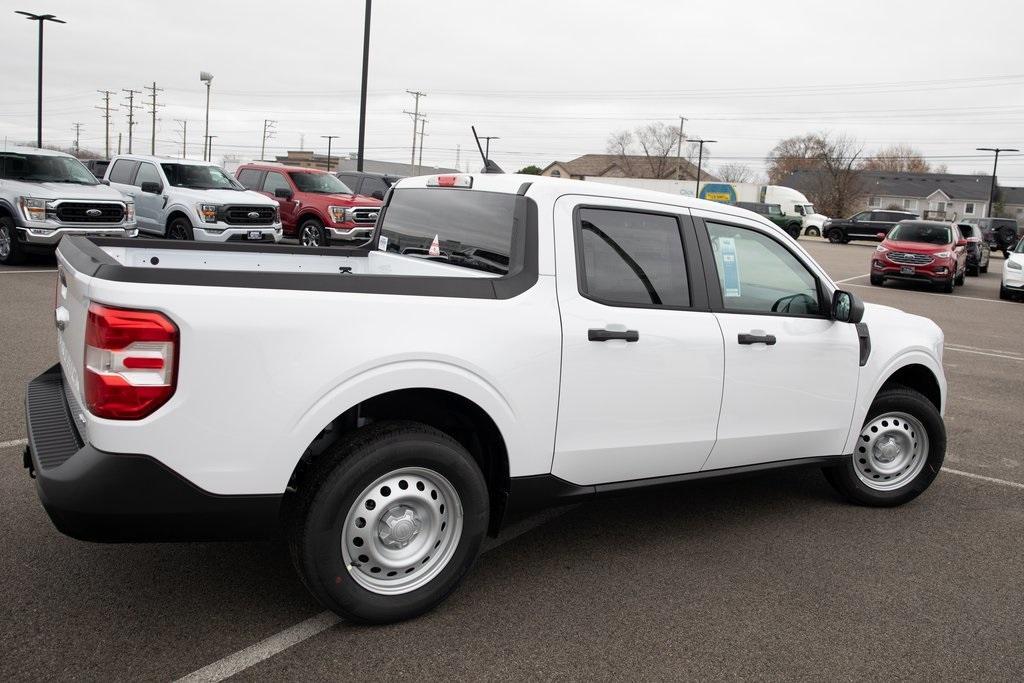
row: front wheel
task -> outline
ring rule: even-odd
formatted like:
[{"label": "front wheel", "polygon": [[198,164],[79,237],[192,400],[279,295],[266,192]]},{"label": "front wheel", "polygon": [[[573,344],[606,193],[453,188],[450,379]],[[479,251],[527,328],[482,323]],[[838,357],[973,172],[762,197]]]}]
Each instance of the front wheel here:
[{"label": "front wheel", "polygon": [[191,224],[187,219],[179,217],[172,221],[168,226],[166,234],[167,238],[177,240],[190,240],[193,236],[193,229]]},{"label": "front wheel", "polygon": [[954,278],[954,284],[957,286],[963,286],[965,282],[966,269]]},{"label": "front wheel", "polygon": [[884,283],[884,277],[880,275],[874,274],[870,274],[870,284],[873,286],[882,286]]},{"label": "front wheel", "polygon": [[815,226],[807,227],[806,235],[812,237],[819,237],[821,233],[819,229]]},{"label": "front wheel", "polygon": [[14,224],[13,220],[5,216],[0,218],[0,264],[7,265],[21,265],[26,259],[26,255],[17,241]]},{"label": "front wheel", "polygon": [[476,558],[488,526],[489,502],[485,480],[473,457],[453,438],[424,424],[404,421],[384,421],[359,429],[323,454],[299,486],[290,515],[290,546],[294,562],[307,588],[325,606],[346,619],[362,623],[390,623],[417,616],[443,601],[458,585]]},{"label": "front wheel", "polygon": [[880,392],[871,406],[852,455],[845,463],[825,469],[825,475],[834,488],[853,502],[865,505],[882,507],[900,505],[916,498],[930,485],[940,471],[945,455],[946,435],[943,421],[935,405],[919,392],[902,386],[897,386]]},{"label": "front wheel", "polygon": [[327,238],[322,224],[317,219],[311,218],[302,222],[299,227],[299,241],[301,245],[306,246],[318,247],[327,246]]},{"label": "front wheel", "polygon": [[844,236],[842,231],[838,228],[834,228],[829,230],[827,234],[829,242],[835,244],[844,242]]},{"label": "front wheel", "polygon": [[1010,300],[1011,296],[1010,291],[1005,287],[1001,283],[999,293],[999,298],[1002,300]]}]

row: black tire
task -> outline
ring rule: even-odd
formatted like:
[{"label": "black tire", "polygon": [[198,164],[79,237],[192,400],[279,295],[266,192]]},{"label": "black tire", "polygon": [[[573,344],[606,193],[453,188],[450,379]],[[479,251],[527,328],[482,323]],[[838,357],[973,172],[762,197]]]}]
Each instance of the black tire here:
[{"label": "black tire", "polygon": [[966,276],[977,277],[980,271],[978,266],[968,266],[965,272]]},{"label": "black tire", "polygon": [[17,241],[15,224],[13,220],[6,216],[0,216],[0,264],[13,266],[23,264],[27,257],[22,247]]},{"label": "black tire", "polygon": [[[475,560],[487,530],[489,513],[488,490],[482,473],[470,454],[451,437],[427,425],[406,421],[382,421],[363,428],[342,439],[320,456],[302,477],[297,491],[288,501],[287,519],[292,559],[306,587],[327,608],[352,622],[380,624],[400,621],[420,615],[443,601],[459,584]],[[427,468],[447,479],[458,494],[463,510],[462,531],[451,557],[428,583],[407,593],[382,594],[363,587],[349,572],[360,572],[360,568],[347,568],[342,556],[343,532],[349,512],[369,487],[382,476],[405,467]]]},{"label": "black tire", "polygon": [[989,263],[985,262],[987,263],[983,266],[979,266],[978,271],[983,274],[988,272]]},{"label": "black tire", "polygon": [[1010,300],[1011,296],[1010,291],[1005,287],[1001,283],[999,293],[999,298],[1002,300]]},{"label": "black tire", "polygon": [[193,227],[188,219],[180,216],[170,222],[166,231],[166,238],[169,239],[186,241],[194,239]]},{"label": "black tire", "polygon": [[828,231],[827,235],[829,242],[834,244],[839,243],[845,243],[846,241],[843,232],[837,228],[833,228]]},{"label": "black tire", "polygon": [[801,228],[801,224],[794,224],[787,225],[786,231],[793,239],[798,240],[800,236]]},{"label": "black tire", "polygon": [[820,230],[816,227],[812,226],[806,229],[806,235],[812,237],[820,237]]},{"label": "black tire", "polygon": [[306,246],[321,247],[329,246],[329,238],[328,238],[322,222],[315,218],[307,218],[300,223],[297,231],[297,235],[300,245]]},{"label": "black tire", "polygon": [[954,276],[954,286],[963,286],[965,282],[966,272],[966,267],[965,270],[958,275]]},{"label": "black tire", "polygon": [[870,276],[870,284],[873,286],[882,286],[884,283],[884,277],[880,275],[874,274],[872,273]]},{"label": "black tire", "polygon": [[944,282],[939,284],[939,288],[941,292],[949,294],[953,293],[955,284],[955,278],[951,278]]},{"label": "black tire", "polygon": [[914,499],[930,486],[939,472],[944,460],[946,445],[946,434],[943,421],[936,407],[921,393],[903,386],[894,386],[879,393],[870,407],[865,423],[866,427],[874,418],[890,413],[907,413],[921,422],[928,434],[928,453],[924,454],[925,462],[919,473],[899,488],[887,491],[877,490],[866,485],[860,478],[855,469],[858,465],[856,454],[843,463],[824,469],[825,477],[834,488],[852,502],[866,506],[887,507],[901,505]]}]

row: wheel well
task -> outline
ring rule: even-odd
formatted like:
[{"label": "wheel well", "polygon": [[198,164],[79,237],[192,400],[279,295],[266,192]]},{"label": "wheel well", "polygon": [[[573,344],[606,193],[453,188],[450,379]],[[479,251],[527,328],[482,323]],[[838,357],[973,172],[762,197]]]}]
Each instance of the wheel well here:
[{"label": "wheel well", "polygon": [[492,418],[475,403],[454,393],[433,389],[406,389],[386,393],[366,400],[350,408],[333,420],[308,447],[291,475],[288,490],[292,491],[301,486],[303,475],[310,463],[340,438],[370,423],[383,420],[409,420],[423,423],[441,431],[458,441],[474,458],[486,479],[490,501],[490,534],[496,535],[504,513],[510,485],[508,453],[504,440]]},{"label": "wheel well", "polygon": [[296,219],[296,226],[302,225],[302,222],[309,218],[314,218],[323,225],[324,224],[324,220],[320,215],[313,211],[303,211]]},{"label": "wheel well", "polygon": [[184,218],[189,221],[191,226],[191,220],[188,215],[184,212],[180,210],[175,210],[169,214],[165,223],[165,227],[169,227],[172,222],[179,217]]},{"label": "wheel well", "polygon": [[922,364],[911,364],[901,368],[891,375],[882,386],[880,391],[896,386],[903,386],[918,391],[934,404],[937,410],[941,410],[941,392],[938,381],[932,371]]}]

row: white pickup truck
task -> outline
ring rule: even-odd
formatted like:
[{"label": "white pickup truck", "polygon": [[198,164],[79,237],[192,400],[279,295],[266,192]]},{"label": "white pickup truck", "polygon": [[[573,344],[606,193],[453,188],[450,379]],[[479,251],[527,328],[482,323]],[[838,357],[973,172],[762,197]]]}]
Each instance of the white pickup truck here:
[{"label": "white pickup truck", "polygon": [[728,205],[623,187],[517,175],[452,175],[403,179],[389,192],[370,245],[351,250],[236,244],[174,243],[92,238],[65,239],[60,248],[55,312],[60,362],[30,383],[27,395],[28,446],[25,456],[42,502],[58,529],[76,538],[106,542],[261,537],[284,527],[302,580],[325,606],[356,622],[388,622],[417,615],[445,599],[469,569],[484,538],[508,520],[540,507],[647,487],[786,466],[819,466],[838,491],[856,503],[891,507],[913,499],[937,477],[945,453],[943,335],[933,322],[892,308],[868,305],[838,288],[797,242],[760,216]]}]

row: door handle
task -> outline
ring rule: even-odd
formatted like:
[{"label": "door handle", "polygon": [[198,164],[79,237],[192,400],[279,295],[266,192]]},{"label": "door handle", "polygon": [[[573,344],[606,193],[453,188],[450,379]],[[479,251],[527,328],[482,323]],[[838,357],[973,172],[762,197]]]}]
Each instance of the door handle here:
[{"label": "door handle", "polygon": [[740,333],[738,336],[738,343],[742,345],[749,345],[761,343],[770,346],[776,344],[776,336],[769,334],[764,334],[760,335],[747,333]]},{"label": "door handle", "polygon": [[624,340],[627,342],[637,342],[639,338],[639,334],[637,330],[615,331],[603,329],[588,329],[588,340],[602,342],[612,340]]}]

